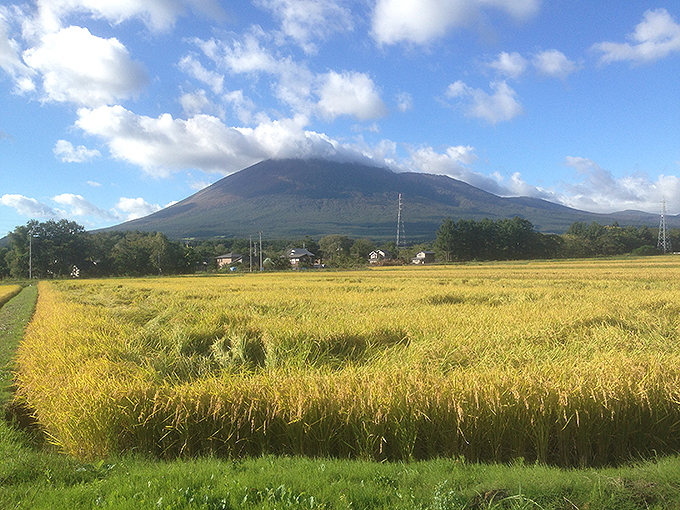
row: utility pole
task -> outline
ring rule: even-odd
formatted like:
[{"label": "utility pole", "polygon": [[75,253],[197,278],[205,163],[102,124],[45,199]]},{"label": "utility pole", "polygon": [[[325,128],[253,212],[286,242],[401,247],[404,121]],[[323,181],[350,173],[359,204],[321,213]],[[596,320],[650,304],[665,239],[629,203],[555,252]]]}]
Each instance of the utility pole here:
[{"label": "utility pole", "polygon": [[263,269],[262,250],[262,231],[259,232],[260,250],[260,271],[263,271],[264,267]]},{"label": "utility pole", "polygon": [[33,279],[32,278],[32,244],[33,230],[33,226],[29,231],[29,280]]},{"label": "utility pole", "polygon": [[249,238],[250,239],[249,244],[249,272],[252,272],[252,235],[250,235]]}]

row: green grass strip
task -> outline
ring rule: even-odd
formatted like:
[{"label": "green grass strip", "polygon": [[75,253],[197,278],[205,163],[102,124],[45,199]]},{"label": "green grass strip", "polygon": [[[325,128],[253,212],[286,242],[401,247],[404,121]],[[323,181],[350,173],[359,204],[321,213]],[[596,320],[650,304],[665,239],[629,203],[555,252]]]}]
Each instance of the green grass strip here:
[{"label": "green grass strip", "polygon": [[25,288],[0,308],[0,407],[4,407],[11,397],[10,391],[12,383],[13,358],[17,348],[23,336],[24,330],[30,320],[36,305],[38,291],[37,286],[33,285]]}]

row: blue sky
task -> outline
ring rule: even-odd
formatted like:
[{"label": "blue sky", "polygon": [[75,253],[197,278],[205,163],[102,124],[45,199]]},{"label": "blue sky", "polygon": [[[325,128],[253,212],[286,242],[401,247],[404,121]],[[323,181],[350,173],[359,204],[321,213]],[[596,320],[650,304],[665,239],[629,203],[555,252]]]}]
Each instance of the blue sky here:
[{"label": "blue sky", "polygon": [[680,214],[680,8],[676,2],[615,2],[515,0],[266,0],[220,2],[216,0],[36,0],[24,3],[3,0],[0,6],[0,236],[29,221],[67,218],[90,228],[109,226],[159,210],[234,172],[267,158],[320,157],[385,165],[395,170],[446,174],[502,196],[534,196],[597,213],[633,209],[658,213],[665,198],[669,214]]}]

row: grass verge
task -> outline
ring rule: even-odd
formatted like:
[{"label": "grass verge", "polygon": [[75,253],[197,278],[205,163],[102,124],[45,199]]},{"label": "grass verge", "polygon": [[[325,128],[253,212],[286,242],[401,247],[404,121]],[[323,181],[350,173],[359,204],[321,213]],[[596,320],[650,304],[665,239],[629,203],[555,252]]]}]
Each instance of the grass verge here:
[{"label": "grass verge", "polygon": [[[134,509],[414,509],[432,510],[453,509],[680,509],[680,457],[670,457],[609,469],[568,470],[535,465],[526,466],[519,462],[512,465],[471,464],[459,459],[385,463],[267,456],[241,460],[225,460],[207,457],[166,462],[132,455],[111,457],[93,464],[81,462],[55,452],[12,421],[0,420],[0,509],[66,509],[97,508]],[[33,310],[37,289],[29,286],[0,310],[0,364],[3,368],[1,402],[5,407],[11,396],[11,359]]]}]

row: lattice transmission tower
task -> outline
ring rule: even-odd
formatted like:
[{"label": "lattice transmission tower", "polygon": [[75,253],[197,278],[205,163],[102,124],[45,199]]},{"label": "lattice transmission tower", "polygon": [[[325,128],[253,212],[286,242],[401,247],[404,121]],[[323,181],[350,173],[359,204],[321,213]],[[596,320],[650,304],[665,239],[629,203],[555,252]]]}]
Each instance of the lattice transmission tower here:
[{"label": "lattice transmission tower", "polygon": [[402,215],[402,194],[400,193],[398,197],[398,213],[397,222],[396,243],[396,247],[397,251],[402,247],[406,247],[406,242],[404,225]]},{"label": "lattice transmission tower", "polygon": [[671,242],[670,236],[668,234],[666,224],[666,208],[665,197],[662,201],[662,210],[659,229],[658,236],[658,242],[657,247],[664,253],[668,253],[672,251]]}]

